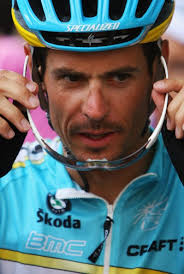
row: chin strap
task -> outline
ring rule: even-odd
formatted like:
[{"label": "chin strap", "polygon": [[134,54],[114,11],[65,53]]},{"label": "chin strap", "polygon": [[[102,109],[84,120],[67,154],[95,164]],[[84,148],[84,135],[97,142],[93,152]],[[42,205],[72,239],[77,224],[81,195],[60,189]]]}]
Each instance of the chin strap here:
[{"label": "chin strap", "polygon": [[80,176],[84,185],[83,190],[85,190],[87,192],[91,191],[90,190],[89,186],[88,181],[85,174],[81,171],[78,171],[78,173]]}]

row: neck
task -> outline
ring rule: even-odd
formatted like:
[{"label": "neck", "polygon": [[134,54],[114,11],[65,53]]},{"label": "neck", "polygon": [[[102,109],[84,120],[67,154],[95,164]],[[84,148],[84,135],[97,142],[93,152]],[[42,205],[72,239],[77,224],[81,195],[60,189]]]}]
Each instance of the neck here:
[{"label": "neck", "polygon": [[[84,174],[88,182],[90,192],[107,200],[111,205],[120,193],[131,181],[137,177],[142,175],[146,172],[150,165],[154,154],[154,150],[152,149],[142,158],[138,161],[128,167],[119,170],[113,171],[107,171],[97,170],[93,171],[83,172],[80,174]],[[73,170],[68,170],[72,178],[83,187],[83,182],[81,178],[77,172]]]}]

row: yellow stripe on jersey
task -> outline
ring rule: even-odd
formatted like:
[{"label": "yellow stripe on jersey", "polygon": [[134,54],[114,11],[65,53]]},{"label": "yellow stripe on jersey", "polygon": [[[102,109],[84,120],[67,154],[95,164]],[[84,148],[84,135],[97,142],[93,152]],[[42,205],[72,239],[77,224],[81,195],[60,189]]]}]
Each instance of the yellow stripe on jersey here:
[{"label": "yellow stripe on jersey", "polygon": [[152,270],[144,268],[145,269],[141,268],[129,269],[121,268],[117,268],[113,267],[113,269],[111,266],[110,274],[170,274],[167,272],[163,272],[155,270]]},{"label": "yellow stripe on jersey", "polygon": [[37,255],[27,254],[15,251],[7,250],[0,249],[0,259],[11,261],[33,266],[44,267],[46,268],[59,270],[72,271],[78,273],[84,273],[99,274],[103,274],[103,267],[88,264],[80,263],[72,261],[65,260],[54,258],[49,257],[45,257]]},{"label": "yellow stripe on jersey", "polygon": [[26,166],[25,162],[15,162],[12,167],[14,169],[21,167],[26,167]]},{"label": "yellow stripe on jersey", "polygon": [[[65,272],[70,271],[78,273],[103,274],[103,266],[92,265],[90,264],[82,263],[66,260],[54,258],[41,256],[37,255],[27,254],[16,251],[1,249],[0,250],[0,259],[4,260],[13,261],[11,262],[21,263],[26,265],[42,267],[50,269],[62,270],[67,271]],[[110,274],[161,274],[165,273],[166,274],[170,274],[167,272],[161,272],[161,271],[139,268],[133,269],[129,269],[114,267],[110,267]]]}]

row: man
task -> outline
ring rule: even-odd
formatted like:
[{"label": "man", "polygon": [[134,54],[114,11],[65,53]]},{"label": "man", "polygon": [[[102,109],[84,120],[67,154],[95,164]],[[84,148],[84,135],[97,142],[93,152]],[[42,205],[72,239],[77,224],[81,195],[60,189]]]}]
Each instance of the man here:
[{"label": "man", "polygon": [[[44,2],[20,0],[13,2],[12,12],[15,25],[19,31],[34,49],[26,46],[25,51],[29,58],[33,73],[33,79],[38,83],[30,82],[21,76],[11,72],[3,71],[0,78],[1,93],[0,97],[1,135],[10,140],[14,135],[7,119],[20,131],[25,133],[29,128],[29,124],[21,112],[25,107],[31,109],[38,106],[37,94],[39,84],[39,95],[41,106],[48,113],[51,124],[63,143],[57,140],[53,144],[59,153],[63,152],[64,157],[59,157],[66,166],[45,153],[35,144],[27,145],[22,148],[11,171],[0,180],[1,197],[0,266],[1,273],[163,273],[184,273],[183,255],[183,236],[184,226],[182,210],[184,190],[166,151],[161,137],[151,149],[136,161],[132,155],[146,144],[151,133],[147,121],[153,109],[152,97],[160,112],[162,108],[165,94],[174,91],[174,98],[169,104],[167,114],[167,125],[170,130],[176,129],[176,138],[183,138],[183,124],[184,120],[182,108],[184,81],[165,80],[154,82],[163,77],[163,70],[159,55],[168,58],[168,41],[161,42],[161,53],[158,45],[158,41],[170,22],[174,8],[174,1],[150,1],[146,4],[140,1],[106,1],[76,1]],[[7,99],[10,97],[20,104],[13,105]],[[129,161],[125,167],[127,156]]]}]

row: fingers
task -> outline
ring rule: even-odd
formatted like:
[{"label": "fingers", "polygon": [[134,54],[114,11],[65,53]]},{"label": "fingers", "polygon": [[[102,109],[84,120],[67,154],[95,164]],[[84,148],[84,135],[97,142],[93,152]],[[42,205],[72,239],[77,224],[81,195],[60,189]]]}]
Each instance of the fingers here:
[{"label": "fingers", "polygon": [[159,81],[154,84],[153,89],[153,99],[160,113],[162,111],[165,94],[165,93],[169,93],[171,99],[170,99],[167,110],[167,129],[170,130],[175,130],[175,134],[177,139],[180,139],[184,137],[184,81],[180,80],[170,80],[164,79],[166,80]]},{"label": "fingers", "polygon": [[164,104],[165,94],[164,95],[158,92],[154,89],[152,91],[152,98],[160,115],[161,115]]},{"label": "fingers", "polygon": [[184,82],[182,80],[178,80],[164,79],[165,80],[156,81],[158,82],[154,83],[153,87],[156,92],[164,94],[167,93],[174,92],[172,91],[179,92],[184,86]]},{"label": "fingers", "polygon": [[[12,104],[9,100],[4,97],[0,98],[0,107],[2,118],[1,116],[0,129],[1,134],[3,137],[7,137],[6,136],[10,138],[12,134],[12,130],[9,125],[7,121],[5,121],[7,120],[13,124],[14,124],[17,129],[22,132],[25,132],[29,130],[30,128],[29,122],[26,119],[20,110]],[[3,116],[4,117],[6,117],[6,120],[4,119],[3,121]]]},{"label": "fingers", "polygon": [[1,117],[0,118],[0,130],[1,134],[0,135],[5,138],[8,139],[12,139],[15,135],[14,131],[10,128],[9,124]]},{"label": "fingers", "polygon": [[[13,138],[15,134],[8,121],[12,123],[19,131],[24,132],[28,131],[30,127],[29,123],[22,113],[26,108],[33,109],[39,106],[39,101],[37,97],[38,89],[37,84],[33,82],[28,80],[22,76],[14,72],[8,71],[0,71],[0,135],[7,139]],[[16,104],[12,104],[9,99],[10,97]]]},{"label": "fingers", "polygon": [[170,130],[175,130],[175,134],[177,139],[180,139],[184,137],[184,131],[183,133],[184,127],[184,90],[182,90],[180,94],[179,92],[176,97],[172,100],[168,107],[167,112],[167,129]]},{"label": "fingers", "polygon": [[11,98],[16,101],[23,105],[26,108],[33,109],[31,108],[36,108],[39,104],[38,97],[37,99],[36,94],[38,90],[36,83],[29,81],[25,78],[18,74],[14,75],[11,74],[14,72],[8,72],[0,71],[0,95],[9,98]]}]

